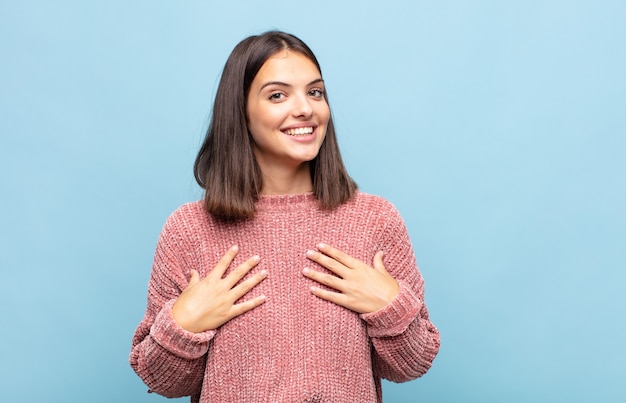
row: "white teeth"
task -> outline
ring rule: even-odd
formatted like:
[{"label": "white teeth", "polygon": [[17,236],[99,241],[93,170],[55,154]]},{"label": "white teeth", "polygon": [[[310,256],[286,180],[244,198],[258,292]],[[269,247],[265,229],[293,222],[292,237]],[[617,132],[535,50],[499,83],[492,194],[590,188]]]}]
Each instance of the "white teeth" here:
[{"label": "white teeth", "polygon": [[298,136],[305,135],[313,133],[313,127],[300,127],[302,128],[290,129],[284,131],[284,132],[289,135],[294,136]]}]

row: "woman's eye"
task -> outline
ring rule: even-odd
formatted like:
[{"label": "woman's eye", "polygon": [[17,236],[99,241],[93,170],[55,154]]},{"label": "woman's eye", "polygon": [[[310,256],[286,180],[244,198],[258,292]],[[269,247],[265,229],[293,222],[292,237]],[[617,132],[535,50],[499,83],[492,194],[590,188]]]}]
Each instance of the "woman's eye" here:
[{"label": "woman's eye", "polygon": [[324,95],[324,94],[323,90],[319,89],[313,89],[309,91],[309,94],[314,97],[318,98],[322,98]]},{"label": "woman's eye", "polygon": [[276,92],[278,93],[274,93],[270,94],[269,99],[273,101],[277,101],[282,99],[284,96],[284,94],[280,93]]}]

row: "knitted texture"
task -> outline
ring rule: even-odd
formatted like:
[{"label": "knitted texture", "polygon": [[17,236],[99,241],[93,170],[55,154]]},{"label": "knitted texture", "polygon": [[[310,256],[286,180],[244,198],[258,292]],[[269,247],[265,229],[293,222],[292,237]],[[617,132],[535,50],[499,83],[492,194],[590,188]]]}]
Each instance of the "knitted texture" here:
[{"label": "knitted texture", "polygon": [[[417,378],[429,369],[439,349],[440,340],[438,331],[430,321],[424,298],[423,283],[404,222],[394,207],[382,198],[358,192],[353,199],[331,212],[321,210],[312,194],[262,196],[256,205],[257,213],[253,219],[235,223],[223,223],[208,214],[200,201],[183,205],[169,217],[158,240],[148,291],[147,311],[133,338],[130,364],[152,391],[168,397],[191,396],[191,402],[307,402],[382,402],[381,377],[399,383]],[[240,251],[227,273],[252,255],[257,254],[262,258],[252,273],[266,269],[270,275],[241,300],[264,294],[268,298],[264,304],[231,320],[216,330],[195,334],[184,330],[173,320],[172,303],[186,286],[193,268],[204,278],[231,245],[238,245]],[[400,285],[399,295],[387,306],[375,312],[362,315],[314,296],[309,290],[312,285],[320,285],[302,275],[303,267],[329,272],[304,256],[321,241],[371,265],[376,251],[383,250],[385,267]]]}]

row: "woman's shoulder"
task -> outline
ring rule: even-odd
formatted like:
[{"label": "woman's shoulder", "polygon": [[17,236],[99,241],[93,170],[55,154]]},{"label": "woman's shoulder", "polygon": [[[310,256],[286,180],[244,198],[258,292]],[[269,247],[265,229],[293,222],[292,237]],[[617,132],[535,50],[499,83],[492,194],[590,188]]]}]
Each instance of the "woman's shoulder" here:
[{"label": "woman's shoulder", "polygon": [[385,198],[381,196],[373,194],[366,193],[359,190],[356,193],[354,197],[350,202],[351,205],[356,208],[368,210],[375,211],[388,214],[390,213],[397,214],[397,208],[389,201]]},{"label": "woman's shoulder", "polygon": [[404,221],[399,211],[392,202],[381,196],[367,193],[361,191],[357,191],[353,198],[347,203],[343,207],[344,214],[353,217],[360,217],[360,220],[368,216],[368,220],[372,220],[386,226],[387,225],[403,224]]},{"label": "woman's shoulder", "polygon": [[168,217],[165,225],[171,227],[186,227],[194,225],[201,222],[206,222],[210,215],[207,213],[202,200],[197,201],[189,202],[182,205],[175,209]]},{"label": "woman's shoulder", "polygon": [[203,215],[206,211],[202,200],[198,200],[185,203],[176,208],[170,215],[170,217],[177,217],[181,216],[188,217],[194,217]]}]

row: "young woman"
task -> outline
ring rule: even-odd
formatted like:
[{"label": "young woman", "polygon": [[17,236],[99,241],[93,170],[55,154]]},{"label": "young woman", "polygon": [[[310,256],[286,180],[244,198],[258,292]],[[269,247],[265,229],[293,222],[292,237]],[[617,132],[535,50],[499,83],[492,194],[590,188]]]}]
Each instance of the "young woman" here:
[{"label": "young woman", "polygon": [[158,241],[149,285],[147,311],[133,338],[130,364],[152,391],[168,397],[191,396],[191,402],[382,402],[381,377],[399,383],[419,377],[429,369],[439,349],[439,333],[429,319],[422,281],[405,225],[397,210],[382,198],[360,192],[347,173],[341,160],[320,67],[312,51],[299,39],[283,32],[269,32],[245,39],[235,47],[224,68],[214,104],[210,126],[194,166],[196,180],[205,190],[204,200],[183,205],[168,218]]}]

